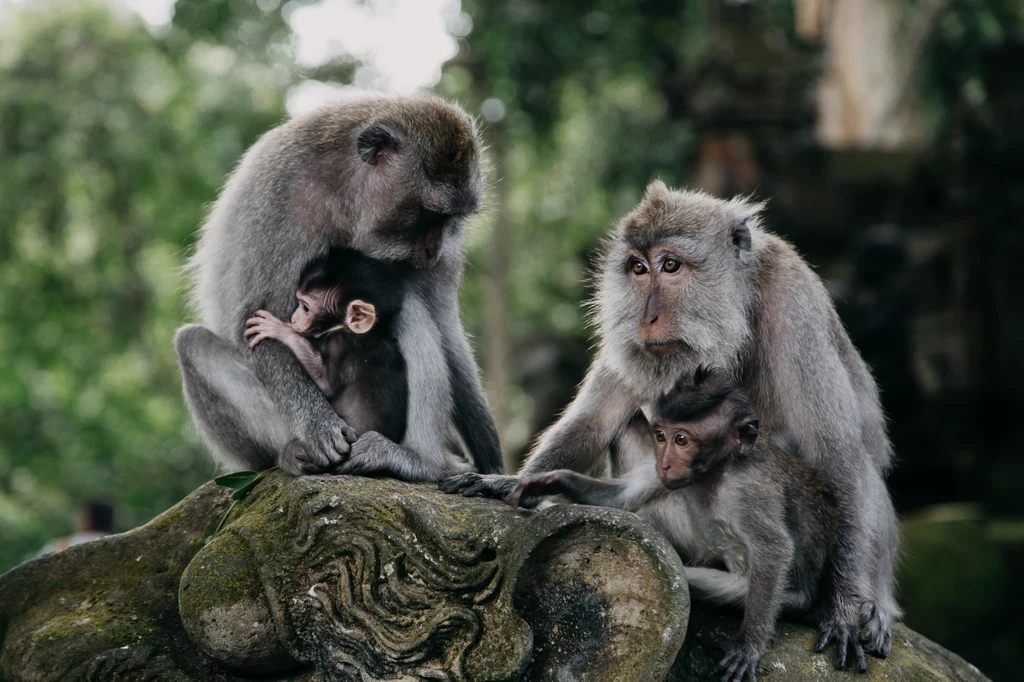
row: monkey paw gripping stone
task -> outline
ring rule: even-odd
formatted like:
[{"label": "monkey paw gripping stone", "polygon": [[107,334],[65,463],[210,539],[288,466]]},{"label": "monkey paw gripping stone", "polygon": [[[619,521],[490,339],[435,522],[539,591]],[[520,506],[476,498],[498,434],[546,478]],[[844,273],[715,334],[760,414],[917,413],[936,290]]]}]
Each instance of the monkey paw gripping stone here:
[{"label": "monkey paw gripping stone", "polygon": [[[717,644],[735,631],[737,621],[695,612],[689,640],[683,645],[690,608],[681,562],[665,541],[635,515],[611,510],[561,505],[535,512],[515,511],[497,501],[443,495],[430,486],[352,477],[289,477],[273,473],[234,509],[222,532],[203,545],[230,503],[228,491],[208,484],[144,527],[23,564],[0,578],[0,680],[12,682],[52,680],[267,681],[311,682],[396,680],[569,680],[618,681],[707,679],[721,653]],[[984,680],[975,668],[917,634],[898,627],[890,659],[870,662],[869,680]],[[759,678],[803,680],[866,678],[832,671],[826,657],[811,654],[812,630],[785,624],[759,667]]]}]

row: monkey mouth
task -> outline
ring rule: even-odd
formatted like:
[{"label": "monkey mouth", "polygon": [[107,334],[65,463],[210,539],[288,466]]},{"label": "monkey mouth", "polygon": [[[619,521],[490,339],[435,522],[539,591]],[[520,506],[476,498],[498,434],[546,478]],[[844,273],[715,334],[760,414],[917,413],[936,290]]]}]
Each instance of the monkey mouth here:
[{"label": "monkey mouth", "polygon": [[653,341],[644,343],[644,348],[646,352],[656,357],[662,357],[674,354],[683,349],[685,345],[683,342],[675,340],[667,340],[663,341]]},{"label": "monkey mouth", "polygon": [[692,480],[690,479],[661,477],[661,481],[666,488],[673,490],[675,490],[687,487],[691,484]]}]

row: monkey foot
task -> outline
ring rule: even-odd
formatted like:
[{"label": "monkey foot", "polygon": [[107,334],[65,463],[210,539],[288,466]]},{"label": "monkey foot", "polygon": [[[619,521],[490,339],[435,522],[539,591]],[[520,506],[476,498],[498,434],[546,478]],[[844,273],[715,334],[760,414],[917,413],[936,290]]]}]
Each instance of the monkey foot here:
[{"label": "monkey foot", "polygon": [[868,654],[880,658],[886,658],[891,650],[891,628],[892,618],[890,614],[871,601],[863,603],[861,611],[863,625],[861,630],[860,639]]},{"label": "monkey foot", "polygon": [[821,653],[829,644],[834,642],[836,647],[833,664],[838,671],[846,668],[848,664],[855,662],[858,672],[863,673],[867,671],[867,664],[865,651],[859,639],[858,627],[846,619],[842,619],[833,614],[824,621],[821,626],[821,635],[815,647],[815,651]]},{"label": "monkey foot", "polygon": [[726,647],[730,649],[727,654],[718,665],[717,671],[723,673],[722,682],[743,682],[746,678],[752,682],[756,682],[756,668],[760,655],[751,648],[740,643],[737,643]]}]

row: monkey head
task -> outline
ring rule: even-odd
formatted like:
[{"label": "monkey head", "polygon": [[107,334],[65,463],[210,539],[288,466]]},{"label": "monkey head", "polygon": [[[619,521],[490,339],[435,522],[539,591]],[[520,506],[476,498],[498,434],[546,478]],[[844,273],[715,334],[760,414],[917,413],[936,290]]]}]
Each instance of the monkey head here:
[{"label": "monkey head", "polygon": [[357,299],[344,302],[343,310],[338,309],[337,304],[341,297],[337,289],[310,289],[297,292],[298,305],[291,317],[290,323],[294,331],[305,336],[320,337],[335,331],[346,331],[357,334],[368,333],[376,323],[376,310],[373,304]]},{"label": "monkey head", "polygon": [[699,192],[669,190],[660,180],[650,183],[640,204],[620,221],[617,229],[606,242],[592,309],[604,341],[615,347],[611,350],[632,362],[631,366],[653,368],[668,386],[683,369],[703,362],[729,367],[750,334],[747,312],[754,295],[751,270],[754,252],[751,227],[757,228],[760,206],[737,199],[724,201]]},{"label": "monkey head", "polygon": [[321,337],[330,332],[341,330],[363,335],[381,324],[389,325],[401,308],[400,274],[395,266],[369,258],[352,249],[337,247],[329,251],[326,255],[307,264],[302,272],[296,294],[297,306],[291,318],[291,326],[296,332],[305,336]]},{"label": "monkey head", "polygon": [[757,440],[759,420],[754,415],[752,404],[746,392],[732,382],[722,373],[700,365],[694,373],[682,376],[673,387],[657,401],[651,428],[655,443],[658,475],[666,487],[676,489],[722,471],[732,461],[749,453]]},{"label": "monkey head", "polygon": [[481,145],[474,121],[457,106],[430,95],[402,98],[371,96],[353,98],[327,107],[296,122],[309,140],[314,153],[303,165],[293,186],[292,202],[303,224],[321,225],[323,229],[335,232],[335,240],[381,260],[407,262],[418,268],[433,267],[450,248],[453,256],[460,250],[462,222],[479,209],[482,193]]}]

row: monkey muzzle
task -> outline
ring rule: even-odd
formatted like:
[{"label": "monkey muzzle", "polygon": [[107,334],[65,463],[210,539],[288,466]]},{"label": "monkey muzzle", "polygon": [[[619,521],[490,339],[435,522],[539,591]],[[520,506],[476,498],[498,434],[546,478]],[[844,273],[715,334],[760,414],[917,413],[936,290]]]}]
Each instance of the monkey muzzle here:
[{"label": "monkey muzzle", "polygon": [[659,477],[665,487],[674,490],[684,488],[689,486],[693,482],[693,478],[691,474],[687,474],[682,476],[670,476],[659,471]]},{"label": "monkey muzzle", "polygon": [[670,340],[664,341],[650,341],[644,343],[644,348],[647,353],[655,357],[666,357],[677,353],[687,347],[683,342]]}]

